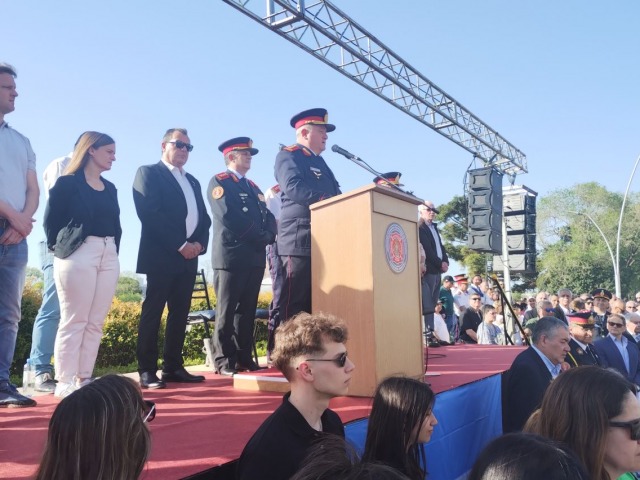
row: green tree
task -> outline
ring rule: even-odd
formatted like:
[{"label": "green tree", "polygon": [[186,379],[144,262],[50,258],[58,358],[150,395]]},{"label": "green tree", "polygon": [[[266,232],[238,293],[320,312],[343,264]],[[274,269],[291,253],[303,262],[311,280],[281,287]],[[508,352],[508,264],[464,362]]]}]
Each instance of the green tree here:
[{"label": "green tree", "polygon": [[118,282],[115,295],[120,301],[127,302],[140,302],[142,297],[142,289],[138,280],[129,276],[119,276]]},{"label": "green tree", "polygon": [[[587,292],[600,287],[614,290],[615,285],[613,265],[610,252],[593,222],[599,226],[615,254],[617,228],[623,196],[619,193],[609,191],[598,183],[590,182],[555,191],[540,200],[538,211],[538,241],[543,248],[538,260],[539,275],[537,284],[538,288],[552,291],[566,287],[577,293]],[[621,294],[626,297],[640,289],[640,252],[637,240],[640,230],[640,202],[637,194],[628,198],[623,218],[620,247]]]}]

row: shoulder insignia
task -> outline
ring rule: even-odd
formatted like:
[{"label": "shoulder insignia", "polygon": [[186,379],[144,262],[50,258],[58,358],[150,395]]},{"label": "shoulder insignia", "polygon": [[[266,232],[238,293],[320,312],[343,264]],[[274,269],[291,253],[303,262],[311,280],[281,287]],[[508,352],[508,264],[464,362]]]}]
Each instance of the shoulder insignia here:
[{"label": "shoulder insignia", "polygon": [[305,156],[311,156],[311,152],[305,147],[306,148],[302,148],[302,152],[303,152]]},{"label": "shoulder insignia", "polygon": [[275,193],[279,193],[281,190],[280,186],[281,185],[277,184],[272,187],[271,186],[271,190]]},{"label": "shoulder insignia", "polygon": [[216,200],[222,198],[223,194],[224,196],[224,191],[223,187],[219,186],[216,186],[212,191],[211,196],[212,194],[212,198]]},{"label": "shoulder insignia", "polygon": [[301,148],[300,147],[300,146],[296,144],[286,147],[284,147],[283,150],[291,152],[295,151]]},{"label": "shoulder insignia", "polygon": [[248,183],[253,187],[258,189],[259,191],[259,188],[256,183],[251,180],[247,178]]},{"label": "shoulder insignia", "polygon": [[224,180],[230,177],[230,176],[227,172],[224,172],[217,174],[216,177],[218,180]]}]

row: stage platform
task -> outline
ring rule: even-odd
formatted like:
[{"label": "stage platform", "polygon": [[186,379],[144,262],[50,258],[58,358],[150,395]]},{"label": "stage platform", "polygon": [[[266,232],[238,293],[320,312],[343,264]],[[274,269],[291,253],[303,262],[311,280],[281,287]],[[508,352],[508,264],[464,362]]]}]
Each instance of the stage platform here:
[{"label": "stage platform", "polygon": [[[245,444],[260,424],[281,402],[283,394],[233,389],[233,379],[216,375],[210,372],[204,372],[206,382],[199,384],[171,384],[168,389],[144,392],[145,397],[156,402],[158,411],[156,418],[150,425],[153,443],[151,457],[140,478],[158,480],[184,478],[202,473],[201,478],[226,478],[230,469],[215,469],[238,458]],[[37,396],[38,406],[26,409],[0,409],[0,477],[10,479],[29,479],[35,473],[45,442],[49,419],[59,401],[51,395]],[[522,348],[485,346],[458,345],[430,350],[427,380],[437,393],[460,389],[464,385],[473,384],[505,371]],[[347,436],[356,443],[362,435],[364,422],[353,421],[367,417],[370,407],[370,398],[346,397],[333,400],[331,404],[345,423],[353,422],[347,427]],[[484,390],[475,385],[472,390],[478,408],[482,409]],[[435,413],[444,417],[448,402],[439,394]],[[495,411],[495,383],[499,376],[487,382]],[[446,423],[459,430],[459,426],[440,420],[442,435],[452,441],[456,439],[445,434]],[[433,471],[430,480],[447,480],[454,477],[433,476]],[[451,400],[451,407],[459,408],[459,400]],[[190,371],[203,371],[205,367],[197,368],[191,367]],[[442,442],[434,437],[433,446]],[[268,370],[263,374],[276,375]],[[496,411],[491,415],[495,422]]]}]

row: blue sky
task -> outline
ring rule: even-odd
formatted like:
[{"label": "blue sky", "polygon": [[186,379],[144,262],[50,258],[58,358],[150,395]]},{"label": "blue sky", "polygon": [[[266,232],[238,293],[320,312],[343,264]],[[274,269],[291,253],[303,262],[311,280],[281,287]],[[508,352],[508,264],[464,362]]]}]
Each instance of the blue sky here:
[{"label": "blue sky", "polygon": [[[406,188],[437,204],[463,193],[463,179],[472,155],[219,0],[180,2],[161,0],[66,1],[0,0],[3,21],[0,59],[18,68],[16,110],[5,119],[30,139],[37,156],[39,177],[49,161],[70,151],[79,133],[91,129],[111,134],[117,141],[117,162],[105,176],[118,187],[124,233],[120,254],[122,271],[134,271],[140,230],[130,188],[138,166],[159,161],[161,136],[168,127],[186,126],[195,147],[186,168],[206,187],[211,176],[225,169],[217,145],[228,138],[247,135],[260,150],[248,175],[264,190],[274,184],[273,165],[279,143],[293,144],[295,135],[288,122],[293,113],[323,105],[338,128],[328,139],[360,156],[379,171],[401,170]],[[529,172],[516,180],[543,194],[581,182],[598,181],[611,190],[623,192],[640,148],[638,125],[640,98],[638,94],[640,32],[637,27],[640,3],[628,0],[618,2],[544,1],[537,2],[489,1],[334,0],[334,4],[527,155]],[[324,156],[346,192],[370,182],[371,175],[329,150]],[[30,240],[30,266],[39,265],[37,243],[44,237],[42,223],[44,195]],[[250,0],[263,10],[264,0]],[[631,190],[638,191],[639,177]]]}]

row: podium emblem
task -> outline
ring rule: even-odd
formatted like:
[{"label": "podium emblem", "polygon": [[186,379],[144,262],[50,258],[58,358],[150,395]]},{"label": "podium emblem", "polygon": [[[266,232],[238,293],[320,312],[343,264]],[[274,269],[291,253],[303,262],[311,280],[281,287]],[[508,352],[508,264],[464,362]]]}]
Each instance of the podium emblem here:
[{"label": "podium emblem", "polygon": [[406,267],[408,258],[408,242],[406,234],[401,226],[396,223],[391,223],[387,228],[384,242],[386,259],[389,267],[394,273],[402,273]]}]

